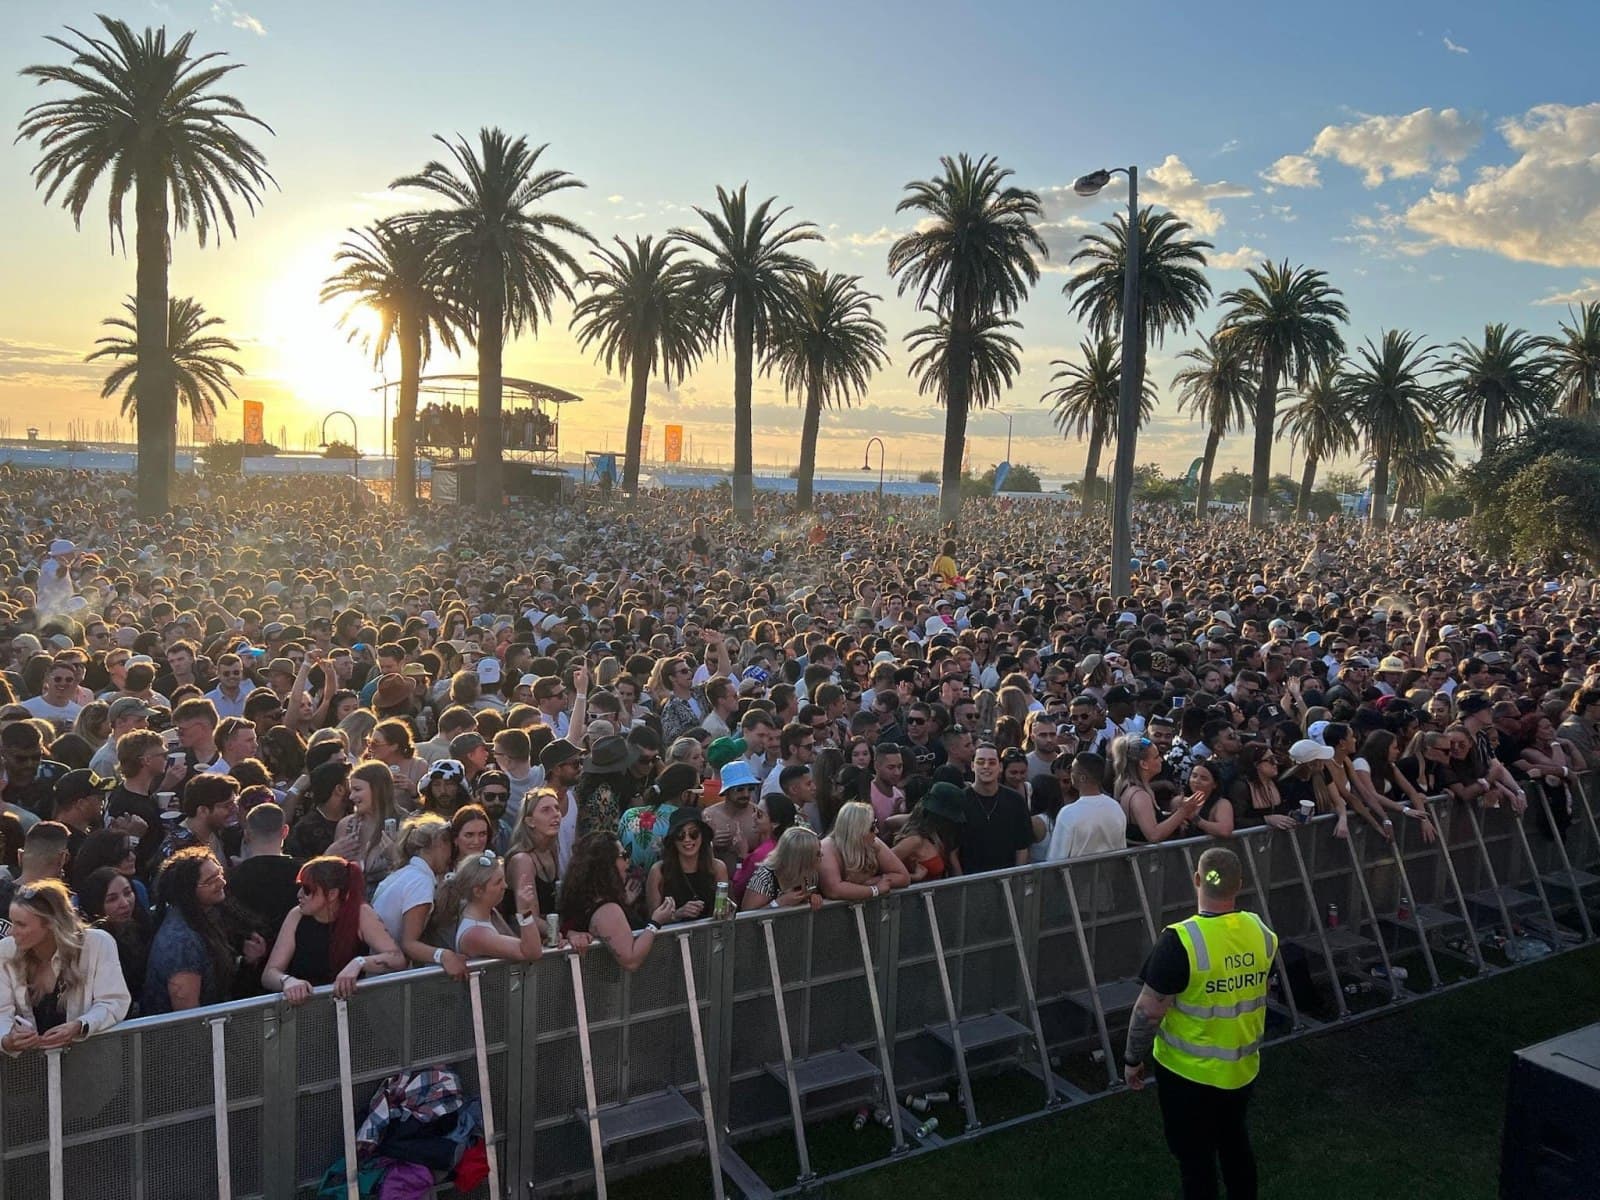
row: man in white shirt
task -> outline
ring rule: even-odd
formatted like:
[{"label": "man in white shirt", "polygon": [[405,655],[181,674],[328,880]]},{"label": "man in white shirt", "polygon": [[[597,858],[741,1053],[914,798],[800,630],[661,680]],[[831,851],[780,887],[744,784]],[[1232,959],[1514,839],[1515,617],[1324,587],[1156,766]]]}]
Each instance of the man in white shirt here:
[{"label": "man in white shirt", "polygon": [[78,688],[76,671],[70,663],[57,661],[48,671],[41,694],[23,701],[23,706],[32,716],[49,720],[62,732],[70,728],[82,706],[75,700]]},{"label": "man in white shirt", "polygon": [[1106,762],[1100,755],[1081,752],[1073,761],[1071,782],[1080,795],[1078,800],[1063,807],[1057,815],[1048,852],[1048,860],[1054,862],[1125,849],[1126,844],[1127,817],[1118,801],[1104,793]]}]

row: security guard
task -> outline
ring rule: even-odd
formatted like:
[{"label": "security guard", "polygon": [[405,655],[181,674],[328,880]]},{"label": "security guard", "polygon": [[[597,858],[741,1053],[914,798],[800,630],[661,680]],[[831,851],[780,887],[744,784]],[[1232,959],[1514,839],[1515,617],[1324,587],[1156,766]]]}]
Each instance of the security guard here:
[{"label": "security guard", "polygon": [[1164,929],[1141,970],[1143,988],[1131,1015],[1124,1057],[1126,1083],[1137,1091],[1145,1085],[1152,1058],[1167,1145],[1179,1163],[1184,1200],[1209,1200],[1218,1196],[1218,1166],[1229,1200],[1256,1200],[1256,1168],[1246,1121],[1246,1107],[1257,1073],[1265,1024],[1268,977],[1278,944],[1277,936],[1253,913],[1236,910],[1235,901],[1241,885],[1241,863],[1231,849],[1211,848],[1201,855],[1195,876],[1198,915]]}]

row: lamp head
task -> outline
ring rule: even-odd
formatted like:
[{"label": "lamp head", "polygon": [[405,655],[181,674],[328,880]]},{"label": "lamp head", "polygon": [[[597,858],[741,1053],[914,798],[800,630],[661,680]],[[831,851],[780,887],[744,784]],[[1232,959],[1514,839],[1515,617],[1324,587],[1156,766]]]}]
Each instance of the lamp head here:
[{"label": "lamp head", "polygon": [[1090,197],[1096,195],[1110,182],[1111,174],[1109,170],[1102,169],[1078,177],[1073,184],[1073,190],[1079,197]]},{"label": "lamp head", "polygon": [[861,469],[864,471],[870,471],[870,465],[864,456],[864,461]]}]

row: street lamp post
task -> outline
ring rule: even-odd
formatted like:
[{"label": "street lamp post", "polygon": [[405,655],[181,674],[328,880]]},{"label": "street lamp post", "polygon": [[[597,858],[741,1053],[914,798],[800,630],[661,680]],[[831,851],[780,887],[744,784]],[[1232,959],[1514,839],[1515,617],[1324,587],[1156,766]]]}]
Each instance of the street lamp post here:
[{"label": "street lamp post", "polygon": [[885,444],[880,437],[874,436],[866,444],[864,451],[863,471],[870,471],[870,451],[874,442],[878,446],[880,454],[878,467],[879,477],[877,491],[878,508],[882,510],[884,499],[884,470],[886,450]]},{"label": "street lamp post", "polygon": [[327,435],[327,423],[336,416],[344,418],[350,422],[352,429],[352,436],[351,445],[353,453],[352,459],[353,477],[359,481],[359,453],[358,444],[359,434],[356,420],[351,414],[343,410],[331,410],[323,419],[321,428],[320,441],[320,446],[325,449],[329,446]]},{"label": "street lamp post", "polygon": [[1086,197],[1095,195],[1107,185],[1113,175],[1120,172],[1128,177],[1128,215],[1125,242],[1125,267],[1117,444],[1113,475],[1111,559],[1111,596],[1123,596],[1131,591],[1132,525],[1132,496],[1136,449],[1139,398],[1142,393],[1139,342],[1142,338],[1140,260],[1141,230],[1138,207],[1138,175],[1136,165],[1124,168],[1102,169],[1080,177],[1073,183],[1075,194]]}]

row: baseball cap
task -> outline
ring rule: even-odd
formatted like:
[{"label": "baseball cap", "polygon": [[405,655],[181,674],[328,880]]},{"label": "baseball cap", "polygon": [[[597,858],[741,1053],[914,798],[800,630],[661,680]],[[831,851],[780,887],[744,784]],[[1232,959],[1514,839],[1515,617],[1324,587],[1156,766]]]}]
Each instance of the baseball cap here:
[{"label": "baseball cap", "polygon": [[1307,738],[1295,742],[1290,748],[1289,754],[1292,761],[1297,764],[1331,760],[1334,756],[1333,749],[1317,741]]},{"label": "baseball cap", "polygon": [[108,707],[108,719],[113,722],[136,716],[150,717],[154,711],[147,706],[138,697],[126,696],[114,700]]}]

